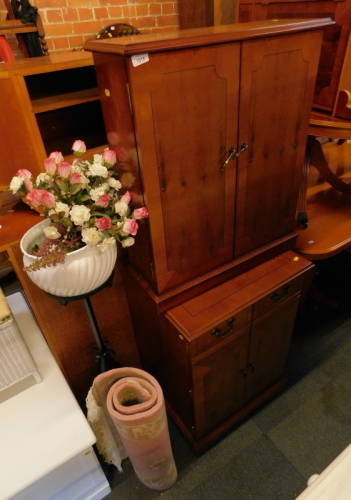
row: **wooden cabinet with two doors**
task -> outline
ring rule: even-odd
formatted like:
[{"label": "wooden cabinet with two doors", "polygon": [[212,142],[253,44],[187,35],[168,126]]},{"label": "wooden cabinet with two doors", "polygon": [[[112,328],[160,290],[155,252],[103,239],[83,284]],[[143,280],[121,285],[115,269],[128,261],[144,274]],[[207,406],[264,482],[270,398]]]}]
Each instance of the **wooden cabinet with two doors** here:
[{"label": "wooden cabinet with two doors", "polygon": [[[125,162],[120,169],[122,183],[131,191],[135,206],[146,204],[150,215],[148,223],[142,225],[136,245],[129,249],[129,262],[160,296],[180,286],[190,288],[199,277],[220,269],[224,279],[293,246],[295,239],[295,214],[306,143],[309,117],[322,37],[320,26],[329,25],[329,20],[311,22],[271,21],[184,31],[161,35],[144,35],[122,39],[87,41],[85,48],[93,52],[109,147],[124,149]],[[139,54],[145,54],[148,60],[141,64],[136,63]]]},{"label": "wooden cabinet with two doors", "polygon": [[165,354],[160,341],[164,316],[169,310],[212,289],[292,248],[295,241],[295,214],[323,28],[331,23],[330,19],[298,21],[268,21],[107,40],[87,41],[85,48],[93,54],[109,146],[125,157],[120,169],[120,181],[131,193],[134,206],[147,205],[150,218],[139,228],[135,245],[128,249],[128,260],[120,262],[142,365],[146,369],[161,377]]},{"label": "wooden cabinet with two doors", "polygon": [[196,450],[201,451],[236,422],[241,419],[265,400],[278,392],[285,385],[284,371],[297,310],[301,297],[313,275],[313,264],[290,251],[288,251],[212,289],[169,310],[161,320],[161,339],[164,362],[161,377],[169,411]]}]

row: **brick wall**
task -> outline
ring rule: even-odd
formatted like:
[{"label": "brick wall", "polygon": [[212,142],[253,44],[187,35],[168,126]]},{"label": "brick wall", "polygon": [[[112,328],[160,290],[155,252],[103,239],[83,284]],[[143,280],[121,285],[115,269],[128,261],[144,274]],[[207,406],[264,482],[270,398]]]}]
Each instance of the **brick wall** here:
[{"label": "brick wall", "polygon": [[[103,27],[116,22],[122,22],[131,24],[143,31],[168,31],[178,28],[178,0],[30,0],[31,4],[39,9],[46,35],[46,41],[50,53],[71,51],[81,49],[86,39],[98,33]],[[2,20],[6,18],[6,11],[0,0],[0,11]]]}]

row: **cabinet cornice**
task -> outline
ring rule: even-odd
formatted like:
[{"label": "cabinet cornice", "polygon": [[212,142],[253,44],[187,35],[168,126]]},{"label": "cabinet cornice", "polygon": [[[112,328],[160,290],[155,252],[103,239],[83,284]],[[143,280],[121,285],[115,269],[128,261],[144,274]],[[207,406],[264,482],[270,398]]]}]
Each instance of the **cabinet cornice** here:
[{"label": "cabinet cornice", "polygon": [[270,36],[295,33],[319,29],[335,23],[329,18],[323,18],[321,19],[275,19],[271,20],[246,23],[183,30],[166,33],[156,33],[144,35],[95,40],[91,39],[86,42],[83,50],[102,53],[117,54],[124,56],[130,56],[145,53],[176,50],[188,48],[206,46]]}]

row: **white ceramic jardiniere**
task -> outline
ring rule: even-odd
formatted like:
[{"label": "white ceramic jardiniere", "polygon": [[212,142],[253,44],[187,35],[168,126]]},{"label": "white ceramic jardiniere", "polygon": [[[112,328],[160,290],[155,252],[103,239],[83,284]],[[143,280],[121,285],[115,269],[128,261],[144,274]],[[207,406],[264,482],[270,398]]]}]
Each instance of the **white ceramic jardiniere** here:
[{"label": "white ceramic jardiniere", "polygon": [[[113,244],[104,253],[96,246],[91,246],[87,245],[66,255],[64,263],[55,266],[27,272],[30,279],[40,288],[53,295],[63,297],[70,297],[82,295],[91,292],[103,284],[110,276],[115,266],[117,255],[117,245]],[[39,244],[43,241],[45,237],[43,229],[50,224],[50,219],[47,218],[27,231],[22,238],[20,245],[23,256],[24,266],[27,266],[39,259],[29,253],[35,244]]]}]

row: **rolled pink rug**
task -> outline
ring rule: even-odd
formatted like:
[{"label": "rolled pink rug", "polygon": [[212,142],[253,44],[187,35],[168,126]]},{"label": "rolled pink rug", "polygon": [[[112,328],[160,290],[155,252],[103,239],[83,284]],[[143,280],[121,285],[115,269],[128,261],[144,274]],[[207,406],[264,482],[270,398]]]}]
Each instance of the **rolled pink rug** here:
[{"label": "rolled pink rug", "polygon": [[162,390],[157,380],[145,371],[135,368],[119,368],[103,373],[94,379],[93,390],[95,398],[100,401],[105,398],[105,408],[130,459],[137,476],[144,485],[154,490],[164,490],[170,488],[175,482],[177,478],[177,472],[171,447],[164,400]]}]

